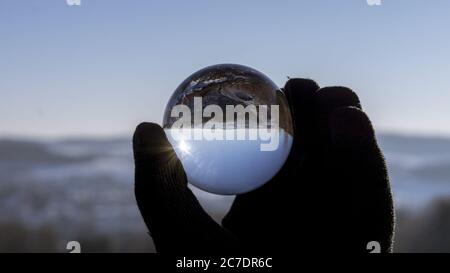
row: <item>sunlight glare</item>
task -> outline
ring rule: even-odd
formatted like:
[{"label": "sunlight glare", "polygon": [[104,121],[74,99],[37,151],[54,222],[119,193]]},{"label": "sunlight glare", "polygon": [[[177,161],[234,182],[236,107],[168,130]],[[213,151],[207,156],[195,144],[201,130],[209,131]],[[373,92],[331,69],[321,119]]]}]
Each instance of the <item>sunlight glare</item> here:
[{"label": "sunlight glare", "polygon": [[190,148],[188,144],[183,140],[182,139],[179,143],[179,149],[184,153],[189,154]]}]

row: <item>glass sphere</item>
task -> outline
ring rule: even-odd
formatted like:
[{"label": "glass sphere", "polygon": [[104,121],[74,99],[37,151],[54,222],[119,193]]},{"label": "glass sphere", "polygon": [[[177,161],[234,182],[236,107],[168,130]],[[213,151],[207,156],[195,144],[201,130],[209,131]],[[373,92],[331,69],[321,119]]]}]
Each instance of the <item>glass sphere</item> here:
[{"label": "glass sphere", "polygon": [[183,166],[189,183],[210,193],[226,195],[241,194],[255,189],[266,183],[281,169],[289,154],[293,139],[293,128],[290,110],[283,93],[267,76],[249,67],[233,64],[222,64],[207,67],[198,71],[190,76],[180,84],[171,97],[165,109],[163,127],[167,136]]}]

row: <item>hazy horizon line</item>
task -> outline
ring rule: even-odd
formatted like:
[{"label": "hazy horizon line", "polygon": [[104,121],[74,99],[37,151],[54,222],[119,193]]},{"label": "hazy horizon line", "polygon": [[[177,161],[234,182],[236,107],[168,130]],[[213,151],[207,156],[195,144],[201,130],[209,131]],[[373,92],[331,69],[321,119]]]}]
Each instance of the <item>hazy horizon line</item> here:
[{"label": "hazy horizon line", "polygon": [[[91,134],[57,135],[51,136],[24,134],[0,134],[0,141],[16,141],[35,142],[60,141],[117,141],[132,140],[133,134],[131,133],[127,135],[126,133],[117,133],[115,134]],[[393,137],[414,138],[427,139],[446,140],[450,140],[450,134],[441,133],[425,132],[412,132],[408,131],[388,130],[378,130],[377,134],[376,132],[377,137]]]}]

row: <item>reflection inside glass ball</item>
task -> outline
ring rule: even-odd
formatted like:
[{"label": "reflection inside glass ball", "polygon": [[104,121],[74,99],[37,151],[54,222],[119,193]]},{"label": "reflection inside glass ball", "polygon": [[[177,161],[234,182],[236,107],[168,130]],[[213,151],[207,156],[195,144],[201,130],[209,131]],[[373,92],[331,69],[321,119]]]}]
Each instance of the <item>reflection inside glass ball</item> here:
[{"label": "reflection inside glass ball", "polygon": [[240,194],[256,189],[266,183],[281,169],[289,154],[293,139],[293,128],[290,110],[282,91],[265,75],[249,67],[232,64],[223,64],[207,67],[193,74],[181,83],[169,100],[164,115],[163,126],[167,136],[183,166],[190,184],[211,193],[227,195]]}]

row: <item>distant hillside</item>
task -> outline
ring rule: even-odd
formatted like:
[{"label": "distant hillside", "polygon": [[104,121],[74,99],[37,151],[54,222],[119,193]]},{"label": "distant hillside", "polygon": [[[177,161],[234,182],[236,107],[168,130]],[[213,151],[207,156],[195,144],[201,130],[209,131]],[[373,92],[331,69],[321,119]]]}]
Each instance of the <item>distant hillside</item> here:
[{"label": "distant hillside", "polygon": [[[124,251],[129,252],[152,251],[153,247],[136,205],[133,189],[134,170],[132,152],[132,146],[130,137],[105,139],[64,139],[60,140],[0,139],[0,233],[10,235],[7,240],[0,240],[0,252],[9,250],[22,251],[50,251],[65,252],[64,242],[71,240],[80,240],[86,251]],[[381,134],[377,137],[387,162],[398,215],[397,237],[396,246],[399,251],[415,251],[450,250],[444,241],[434,244],[441,238],[450,238],[450,230],[444,228],[436,229],[431,223],[439,223],[440,227],[446,225],[445,219],[450,219],[447,202],[450,198],[450,139]],[[203,206],[218,222],[224,216],[234,198],[208,194],[194,188],[194,192]],[[428,216],[428,211],[436,212]]]}]

